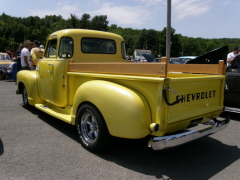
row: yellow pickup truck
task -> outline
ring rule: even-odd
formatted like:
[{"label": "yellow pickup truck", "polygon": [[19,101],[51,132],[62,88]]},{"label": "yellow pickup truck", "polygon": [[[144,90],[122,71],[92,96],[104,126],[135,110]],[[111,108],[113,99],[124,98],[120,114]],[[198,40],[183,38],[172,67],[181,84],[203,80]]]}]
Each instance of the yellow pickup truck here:
[{"label": "yellow pickup truck", "polygon": [[[149,137],[148,146],[156,150],[177,146],[201,137],[214,133],[223,129],[228,125],[230,119],[216,120],[220,113],[224,110],[223,103],[225,73],[225,66],[221,60],[218,64],[205,65],[177,64],[168,64],[166,58],[162,58],[162,62],[152,63],[131,63],[126,61],[125,45],[124,40],[121,36],[111,33],[91,30],[73,29],[66,29],[52,33],[47,39],[44,57],[39,63],[35,71],[22,70],[17,75],[17,94],[22,94],[23,105],[26,109],[32,106],[61,120],[76,126],[81,145],[89,151],[103,151],[111,145],[115,137],[134,139]],[[194,130],[194,127],[200,128],[200,130]]]}]

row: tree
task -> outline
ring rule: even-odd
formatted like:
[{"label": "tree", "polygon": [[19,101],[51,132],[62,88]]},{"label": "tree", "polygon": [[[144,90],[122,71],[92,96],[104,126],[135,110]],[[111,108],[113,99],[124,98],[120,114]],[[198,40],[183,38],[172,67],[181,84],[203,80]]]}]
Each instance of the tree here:
[{"label": "tree", "polygon": [[[127,52],[128,55],[133,55],[134,49],[150,49],[156,57],[158,53],[165,57],[166,49],[166,27],[161,31],[157,31],[153,29],[141,29],[143,30],[119,27],[115,24],[113,24],[108,27],[107,15],[94,16],[92,20],[90,15],[86,13],[82,15],[80,19],[75,14],[70,14],[70,18],[66,20],[61,17],[63,16],[47,15],[43,18],[36,16],[31,16],[24,18],[16,17],[12,17],[3,13],[0,16],[0,51],[4,51],[6,47],[13,51],[17,48],[19,44],[24,42],[24,40],[29,39],[32,41],[36,39],[40,41],[43,45],[45,43],[45,39],[53,32],[58,30],[70,28],[95,29],[96,30],[107,31],[121,35],[124,38]],[[172,28],[171,33],[171,38],[172,42],[171,47],[171,56],[174,57],[185,55],[194,55],[198,56],[217,48],[228,45],[230,52],[234,47],[239,46],[239,38],[203,39],[205,38],[195,38],[184,36],[180,34],[176,34],[176,30]]]},{"label": "tree", "polygon": [[118,28],[116,24],[113,24],[109,27],[112,29],[117,29]]},{"label": "tree", "polygon": [[[173,28],[171,28],[171,51],[170,56],[173,57],[177,57],[181,55],[182,48],[179,38],[180,35],[179,34],[175,34],[175,31],[177,31]],[[159,42],[160,40],[159,45],[159,51],[161,55],[162,56],[166,56],[166,33],[167,31],[166,26],[162,31],[160,35]]]},{"label": "tree", "polygon": [[80,21],[77,17],[76,15],[72,14],[70,14],[70,18],[67,20],[68,24],[68,27],[71,28],[80,28]]},{"label": "tree", "polygon": [[90,24],[91,24],[90,28],[94,30],[107,31],[108,29],[108,25],[109,21],[107,21],[107,17],[106,15],[103,15],[99,16],[94,16],[92,19]]},{"label": "tree", "polygon": [[87,13],[83,14],[81,19],[80,22],[80,28],[85,29],[90,29],[90,21],[91,23],[90,18],[92,17],[88,14]]}]

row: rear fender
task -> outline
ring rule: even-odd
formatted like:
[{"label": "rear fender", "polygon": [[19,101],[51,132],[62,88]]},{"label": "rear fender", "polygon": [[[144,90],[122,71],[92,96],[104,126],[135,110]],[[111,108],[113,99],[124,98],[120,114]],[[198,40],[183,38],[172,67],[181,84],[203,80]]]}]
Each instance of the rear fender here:
[{"label": "rear fender", "polygon": [[[87,102],[92,104],[98,108],[106,122],[109,131],[111,135],[124,138],[130,138],[134,139],[146,137],[150,133],[149,128],[150,123],[151,125],[151,117],[150,108],[148,103],[146,99],[138,92],[134,90],[118,84],[106,81],[100,80],[92,80],[94,81],[89,81],[81,85],[76,92],[74,99],[73,114],[76,114],[78,107],[80,107],[82,103],[86,103]],[[75,124],[75,122],[72,123]]]}]

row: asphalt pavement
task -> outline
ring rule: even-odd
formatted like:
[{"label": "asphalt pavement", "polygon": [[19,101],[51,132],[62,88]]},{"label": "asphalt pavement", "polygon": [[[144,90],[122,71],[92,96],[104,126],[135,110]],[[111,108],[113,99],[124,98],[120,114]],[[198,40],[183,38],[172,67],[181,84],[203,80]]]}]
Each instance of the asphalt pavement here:
[{"label": "asphalt pavement", "polygon": [[92,153],[82,148],[78,140],[75,127],[50,116],[34,108],[29,110],[22,107],[22,99],[21,95],[16,95],[16,86],[14,82],[10,82],[0,81],[0,100],[1,104],[0,109],[0,180],[79,180],[83,179],[96,180],[151,180],[155,179],[168,180],[236,180],[240,179],[240,114],[229,113],[231,121],[228,127],[222,131],[218,133],[178,147],[159,151],[155,151],[147,147],[146,139],[138,140],[133,140],[117,139],[111,149],[103,153]]}]

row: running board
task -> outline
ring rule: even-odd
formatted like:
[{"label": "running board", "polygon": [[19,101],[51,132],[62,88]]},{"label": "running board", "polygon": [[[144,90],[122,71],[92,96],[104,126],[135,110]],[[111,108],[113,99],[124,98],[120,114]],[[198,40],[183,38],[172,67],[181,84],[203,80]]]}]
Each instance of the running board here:
[{"label": "running board", "polygon": [[48,105],[42,104],[35,104],[35,107],[40,110],[52,116],[68,123],[71,124],[71,116],[68,112],[61,108],[55,107],[49,107]]}]

